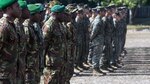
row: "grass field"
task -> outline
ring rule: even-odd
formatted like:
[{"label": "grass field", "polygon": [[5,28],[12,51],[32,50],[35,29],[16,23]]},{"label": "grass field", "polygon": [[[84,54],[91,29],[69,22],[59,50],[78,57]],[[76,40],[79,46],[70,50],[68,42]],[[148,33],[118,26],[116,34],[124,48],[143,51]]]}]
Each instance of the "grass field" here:
[{"label": "grass field", "polygon": [[127,27],[129,30],[134,29],[134,30],[143,29],[150,29],[150,25],[128,25]]}]

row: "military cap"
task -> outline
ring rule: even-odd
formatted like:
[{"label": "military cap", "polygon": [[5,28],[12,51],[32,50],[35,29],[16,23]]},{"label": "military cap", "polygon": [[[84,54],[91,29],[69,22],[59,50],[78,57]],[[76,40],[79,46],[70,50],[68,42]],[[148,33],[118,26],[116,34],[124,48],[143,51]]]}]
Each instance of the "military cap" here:
[{"label": "military cap", "polygon": [[54,5],[50,10],[52,11],[50,12],[55,12],[60,13],[64,11],[65,10],[65,6],[63,5]]},{"label": "military cap", "polygon": [[76,8],[71,11],[70,12],[70,13],[74,13],[78,11],[78,9]]},{"label": "military cap", "polygon": [[68,4],[66,7],[66,8],[69,12],[70,13],[74,13],[78,10],[74,4]]},{"label": "military cap", "polygon": [[108,6],[111,8],[115,8],[117,6],[114,4],[109,4]]},{"label": "military cap", "polygon": [[92,8],[92,12],[97,12],[97,8]]},{"label": "military cap", "polygon": [[19,3],[20,8],[24,9],[27,8],[27,2],[24,0],[18,0],[18,5]]},{"label": "military cap", "polygon": [[96,7],[97,11],[105,11],[105,7],[101,6],[98,6]]},{"label": "military cap", "polygon": [[33,4],[29,4],[27,5],[29,12],[30,10],[30,14],[33,14],[41,12],[39,11],[41,10],[39,5]]},{"label": "military cap", "polygon": [[36,3],[35,5],[40,6],[40,11],[44,11],[45,10],[44,5],[40,3]]},{"label": "military cap", "polygon": [[54,0],[49,2],[49,6],[50,8],[54,6],[55,5],[60,5],[61,4],[58,0]]},{"label": "military cap", "polygon": [[0,0],[0,9],[4,9],[9,6],[15,3],[16,2],[18,1],[16,0]]}]

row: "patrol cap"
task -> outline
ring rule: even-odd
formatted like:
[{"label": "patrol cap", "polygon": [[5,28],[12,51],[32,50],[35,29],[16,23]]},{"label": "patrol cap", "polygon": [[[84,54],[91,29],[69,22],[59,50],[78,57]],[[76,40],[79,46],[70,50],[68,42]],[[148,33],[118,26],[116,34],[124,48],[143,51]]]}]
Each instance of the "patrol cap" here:
[{"label": "patrol cap", "polygon": [[119,7],[118,6],[117,11],[122,11],[122,9],[123,8]]},{"label": "patrol cap", "polygon": [[57,0],[52,0],[54,1],[50,1],[49,4],[49,8],[53,7],[55,5],[60,5],[61,3]]},{"label": "patrol cap", "polygon": [[15,3],[16,2],[18,1],[16,0],[0,0],[0,9],[4,9],[9,6]]},{"label": "patrol cap", "polygon": [[18,5],[19,3],[20,8],[24,9],[27,8],[27,2],[24,0],[18,0]]},{"label": "patrol cap", "polygon": [[78,8],[76,12],[80,14],[83,13],[83,8]]},{"label": "patrol cap", "polygon": [[30,10],[30,14],[32,14],[39,13],[41,10],[40,5],[33,4],[29,4],[27,5],[29,12]]},{"label": "patrol cap", "polygon": [[114,4],[109,4],[108,6],[111,8],[115,8],[117,6]]},{"label": "patrol cap", "polygon": [[97,12],[97,8],[92,8],[91,12],[92,11],[93,12]]},{"label": "patrol cap", "polygon": [[64,11],[65,10],[65,6],[63,5],[54,5],[50,10],[52,11],[50,12],[55,12],[60,13]]},{"label": "patrol cap", "polygon": [[101,6],[98,6],[96,7],[97,11],[105,11],[105,7]]},{"label": "patrol cap", "polygon": [[69,12],[70,13],[75,13],[77,10],[78,12],[78,10],[74,4],[68,4],[66,7],[66,8]]},{"label": "patrol cap", "polygon": [[112,10],[110,9],[115,8],[117,7],[113,4],[111,4],[107,6],[106,9],[107,10]]}]

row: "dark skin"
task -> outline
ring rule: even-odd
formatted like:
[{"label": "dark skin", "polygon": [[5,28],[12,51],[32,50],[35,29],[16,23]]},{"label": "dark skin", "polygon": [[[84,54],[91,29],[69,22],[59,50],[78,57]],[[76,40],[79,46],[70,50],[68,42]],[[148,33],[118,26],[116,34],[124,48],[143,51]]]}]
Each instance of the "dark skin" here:
[{"label": "dark skin", "polygon": [[1,19],[3,15],[3,11],[1,10],[0,10],[0,17]]},{"label": "dark skin", "polygon": [[19,19],[20,22],[23,23],[25,19],[31,18],[30,17],[30,13],[28,9],[22,9],[21,11],[22,13],[20,18]]},{"label": "dark skin", "polygon": [[38,24],[41,20],[41,14],[40,13],[36,13],[32,15],[31,16],[30,20],[33,22],[38,22]]},{"label": "dark skin", "polygon": [[41,21],[40,19],[41,23],[44,19],[46,10],[40,12],[41,17]]},{"label": "dark skin", "polygon": [[112,10],[110,8],[108,11],[107,9],[105,16],[111,16],[112,14]]},{"label": "dark skin", "polygon": [[20,18],[21,14],[21,10],[18,3],[17,2],[13,4],[5,9],[4,8],[4,13],[5,13],[9,16],[7,17],[9,21],[13,23],[13,22],[15,19],[16,18]]},{"label": "dark skin", "polygon": [[26,8],[27,9],[23,9],[22,12],[21,18],[26,19],[30,18],[30,13],[28,9]]}]

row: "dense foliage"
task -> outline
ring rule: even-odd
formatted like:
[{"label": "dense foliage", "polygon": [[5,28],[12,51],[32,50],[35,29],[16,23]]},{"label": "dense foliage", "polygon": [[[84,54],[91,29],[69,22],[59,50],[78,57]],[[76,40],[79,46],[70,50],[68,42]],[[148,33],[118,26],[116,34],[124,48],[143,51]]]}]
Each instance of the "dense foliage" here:
[{"label": "dense foliage", "polygon": [[[119,6],[120,5],[126,5],[130,8],[132,8],[138,6],[146,5],[150,5],[150,0],[59,0],[60,2],[66,5],[69,3],[84,3],[88,4],[92,6],[101,5],[106,6],[110,4],[115,4]],[[38,3],[36,2],[41,3],[52,1],[50,0],[25,0],[29,2],[27,3]]]}]

